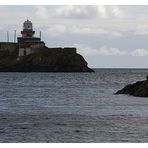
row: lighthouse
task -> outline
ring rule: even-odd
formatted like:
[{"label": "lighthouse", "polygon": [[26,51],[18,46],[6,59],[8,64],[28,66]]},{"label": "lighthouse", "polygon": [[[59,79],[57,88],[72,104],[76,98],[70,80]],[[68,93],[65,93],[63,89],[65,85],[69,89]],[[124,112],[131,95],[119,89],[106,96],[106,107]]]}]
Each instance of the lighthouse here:
[{"label": "lighthouse", "polygon": [[33,29],[33,25],[31,21],[27,19],[23,24],[23,30],[21,32],[21,37],[19,37],[17,38],[19,46],[19,56],[23,56],[31,54],[37,52],[45,47],[45,43],[43,41],[42,42],[40,37],[35,37],[35,31]]},{"label": "lighthouse", "polygon": [[33,26],[31,21],[28,20],[24,22],[23,27],[23,31],[21,31],[22,37],[25,38],[30,38],[34,37],[35,31],[33,31]]}]

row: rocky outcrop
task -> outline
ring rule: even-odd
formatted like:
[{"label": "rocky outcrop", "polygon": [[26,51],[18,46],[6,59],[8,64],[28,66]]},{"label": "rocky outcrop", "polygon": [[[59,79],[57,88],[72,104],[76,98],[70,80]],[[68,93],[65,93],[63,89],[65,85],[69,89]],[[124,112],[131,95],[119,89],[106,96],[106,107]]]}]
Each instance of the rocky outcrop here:
[{"label": "rocky outcrop", "polygon": [[122,89],[116,92],[115,94],[128,94],[134,96],[144,97],[148,97],[148,77],[147,75],[147,80],[143,81],[139,81],[133,84],[130,84],[126,86]]},{"label": "rocky outcrop", "polygon": [[14,52],[10,54],[9,52],[0,52],[0,72],[94,72],[92,69],[88,68],[87,63],[83,57],[80,54],[68,52],[64,50],[62,51],[64,52],[59,52],[59,50],[49,49],[45,49],[30,55],[24,56],[20,58],[17,57],[18,54],[17,51],[14,51]]}]

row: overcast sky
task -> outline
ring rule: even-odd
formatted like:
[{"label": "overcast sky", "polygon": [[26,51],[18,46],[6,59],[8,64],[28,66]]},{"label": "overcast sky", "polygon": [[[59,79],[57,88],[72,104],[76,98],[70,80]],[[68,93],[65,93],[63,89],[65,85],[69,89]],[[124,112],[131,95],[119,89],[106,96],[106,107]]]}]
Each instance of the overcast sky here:
[{"label": "overcast sky", "polygon": [[10,40],[13,41],[13,34],[14,30],[17,30],[17,35],[20,36],[20,32],[22,29],[23,22],[28,19],[32,21],[34,29],[36,32],[36,36],[39,36],[39,31],[42,31],[42,38],[45,42],[48,47],[55,47],[74,46],[78,48],[77,52],[84,56],[88,63],[89,67],[108,68],[126,68],[130,67],[137,68],[148,68],[148,6],[93,6],[62,6],[0,6],[0,41],[6,41],[6,31],[9,30],[10,36]]}]

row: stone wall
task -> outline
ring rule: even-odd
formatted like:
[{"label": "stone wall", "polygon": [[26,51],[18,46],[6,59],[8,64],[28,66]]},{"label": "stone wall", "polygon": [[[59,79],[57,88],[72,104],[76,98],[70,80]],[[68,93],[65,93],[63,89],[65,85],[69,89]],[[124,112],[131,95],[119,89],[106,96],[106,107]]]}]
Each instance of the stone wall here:
[{"label": "stone wall", "polygon": [[0,51],[7,51],[12,52],[16,50],[18,50],[19,46],[18,43],[6,42],[0,42]]},{"label": "stone wall", "polygon": [[33,44],[29,47],[33,49],[39,49],[40,48],[41,49],[45,47],[45,43],[43,42],[38,42],[40,43]]},{"label": "stone wall", "polygon": [[[31,45],[27,43],[23,44],[18,45],[20,44],[16,43],[8,42],[0,42],[0,51],[9,51],[10,53],[17,50],[19,51],[19,55],[17,56],[23,56],[25,52],[26,52],[26,55],[36,52],[40,51],[41,50],[49,50],[51,53],[56,54],[62,53],[69,54],[76,54],[76,48],[72,47],[68,47],[60,48],[62,47],[51,48],[45,47],[45,43],[43,42],[35,43]],[[19,49],[20,47],[20,51]],[[25,50],[26,48],[26,51]]]},{"label": "stone wall", "polygon": [[65,47],[61,49],[63,50],[61,51],[71,54],[76,54],[76,48],[74,47]]},{"label": "stone wall", "polygon": [[57,53],[57,54],[63,52],[61,53],[72,54],[76,54],[76,48],[72,47],[66,47],[62,48],[58,47],[56,48],[47,48],[50,52]]}]

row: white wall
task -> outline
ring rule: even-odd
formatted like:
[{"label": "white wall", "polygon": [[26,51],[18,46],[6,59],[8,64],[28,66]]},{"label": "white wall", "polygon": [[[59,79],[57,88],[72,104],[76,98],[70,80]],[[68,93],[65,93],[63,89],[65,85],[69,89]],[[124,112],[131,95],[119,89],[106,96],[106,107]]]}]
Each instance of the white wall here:
[{"label": "white wall", "polygon": [[34,52],[29,48],[19,48],[19,56],[25,56],[25,54],[28,55]]}]

